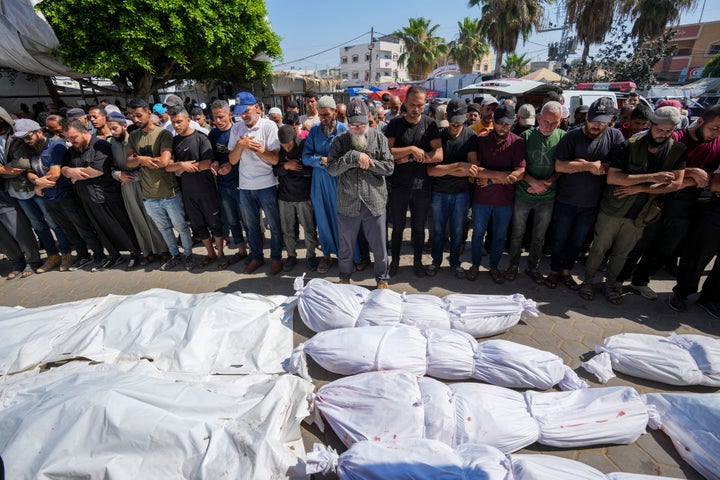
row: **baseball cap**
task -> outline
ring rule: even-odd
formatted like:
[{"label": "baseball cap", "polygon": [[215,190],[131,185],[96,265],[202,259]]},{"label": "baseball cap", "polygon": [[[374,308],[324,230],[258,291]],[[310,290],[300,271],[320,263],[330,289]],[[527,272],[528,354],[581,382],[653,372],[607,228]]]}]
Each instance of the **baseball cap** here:
[{"label": "baseball cap", "polygon": [[579,113],[584,114],[588,113],[589,109],[589,106],[587,105],[580,105],[575,109],[575,113]]},{"label": "baseball cap", "polygon": [[472,103],[468,105],[467,106],[467,111],[472,111],[477,113],[481,113],[480,105],[476,103]]},{"label": "baseball cap", "polygon": [[495,109],[494,114],[494,122],[496,123],[515,124],[515,110],[513,106],[507,105],[500,105]]},{"label": "baseball cap", "polygon": [[671,106],[663,106],[648,114],[648,118],[653,124],[662,125],[677,125],[681,120],[681,112],[678,108]]},{"label": "baseball cap", "polygon": [[468,108],[464,100],[460,98],[452,98],[447,105],[446,114],[448,122],[453,123],[464,123],[466,119],[466,115]]},{"label": "baseball cap", "polygon": [[242,114],[246,111],[247,107],[251,105],[255,105],[258,103],[252,93],[243,91],[237,93],[235,98],[236,104],[233,110],[233,114],[238,115]]},{"label": "baseball cap", "polygon": [[152,112],[156,114],[161,115],[167,112],[167,108],[162,104],[160,103],[156,103],[152,108]]},{"label": "baseball cap", "polygon": [[656,107],[657,109],[668,106],[673,107],[677,108],[675,109],[681,110],[682,109],[682,105],[680,101],[672,99],[666,99],[659,102],[658,102]]},{"label": "baseball cap", "polygon": [[66,113],[67,118],[72,119],[76,119],[81,117],[86,116],[86,112],[83,109],[79,108],[71,108],[73,109],[69,109]]},{"label": "baseball cap", "polygon": [[14,131],[13,136],[16,138],[24,138],[30,133],[35,131],[42,130],[42,127],[32,119],[21,119],[15,120],[14,125]]},{"label": "baseball cap", "polygon": [[499,104],[499,101],[493,96],[487,96],[483,98],[481,105],[484,106],[494,104]]},{"label": "baseball cap", "polygon": [[593,102],[590,106],[588,111],[587,120],[589,122],[600,122],[605,123],[610,122],[616,113],[616,109],[614,103],[610,97],[601,97]]},{"label": "baseball cap", "polygon": [[534,126],[535,124],[536,112],[534,106],[530,104],[522,104],[518,109],[517,113],[518,119],[520,124],[526,126]]},{"label": "baseball cap", "polygon": [[356,99],[352,99],[347,106],[347,110],[348,124],[359,123],[368,123],[368,117],[369,111],[367,105],[362,101]]},{"label": "baseball cap", "polygon": [[115,122],[113,123],[126,124],[127,120],[125,116],[118,112],[111,112],[107,115],[106,120],[109,123]]},{"label": "baseball cap", "polygon": [[294,126],[289,125],[282,125],[278,130],[278,138],[281,144],[285,144],[289,143],[293,139],[294,139],[296,135]]}]

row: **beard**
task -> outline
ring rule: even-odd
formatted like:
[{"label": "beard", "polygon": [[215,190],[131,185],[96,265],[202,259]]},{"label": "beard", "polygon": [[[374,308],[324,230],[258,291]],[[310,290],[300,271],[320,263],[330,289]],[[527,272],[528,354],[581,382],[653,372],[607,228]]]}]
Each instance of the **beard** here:
[{"label": "beard", "polygon": [[321,130],[324,135],[329,137],[330,136],[335,132],[337,125],[337,121],[336,119],[332,119],[327,125],[322,125],[321,123]]},{"label": "beard", "polygon": [[648,146],[651,148],[657,148],[662,146],[666,144],[670,137],[668,137],[660,141],[655,140],[649,132],[648,131],[647,138]]},{"label": "beard", "polygon": [[351,144],[354,150],[361,151],[359,152],[364,152],[367,148],[368,141],[367,137],[367,133],[357,134],[351,133]]}]

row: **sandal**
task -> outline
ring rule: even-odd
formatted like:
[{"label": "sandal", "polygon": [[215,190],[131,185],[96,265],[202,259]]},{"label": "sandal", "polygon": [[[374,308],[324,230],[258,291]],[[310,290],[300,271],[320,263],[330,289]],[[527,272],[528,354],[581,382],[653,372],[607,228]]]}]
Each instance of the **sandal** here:
[{"label": "sandal", "polygon": [[425,274],[428,276],[433,277],[437,274],[439,267],[438,265],[434,264],[429,264],[425,269]]},{"label": "sandal", "polygon": [[504,273],[504,278],[509,281],[514,281],[517,277],[519,273],[519,267],[516,265],[512,265],[508,267]]},{"label": "sandal", "polygon": [[603,294],[608,301],[613,304],[616,305],[622,304],[623,300],[621,292],[616,288],[614,286],[605,284],[602,289]]},{"label": "sandal", "polygon": [[575,281],[571,275],[565,275],[560,277],[560,279],[566,287],[572,290],[578,290],[581,286]]},{"label": "sandal", "polygon": [[217,270],[219,271],[226,270],[229,266],[229,262],[226,258],[225,256],[220,256],[219,258],[218,256],[218,261]]},{"label": "sandal", "polygon": [[580,286],[578,292],[579,296],[583,299],[587,301],[592,301],[594,298],[594,290],[592,284],[584,282]]},{"label": "sandal", "polygon": [[475,281],[477,279],[479,267],[478,265],[473,265],[467,270],[466,275],[467,280],[471,281]]},{"label": "sandal", "polygon": [[22,278],[21,275],[22,275],[22,271],[18,270],[14,270],[7,275],[6,279],[9,280],[13,280],[17,278]]},{"label": "sandal", "polygon": [[539,285],[545,283],[545,278],[543,274],[536,268],[526,268],[525,273],[530,277],[533,282]]},{"label": "sandal", "polygon": [[217,260],[217,257],[212,257],[206,256],[198,265],[199,268],[205,268],[210,264],[216,260]]},{"label": "sandal", "polygon": [[33,269],[29,266],[28,266],[22,271],[20,279],[21,278],[26,278],[30,276],[34,273]]},{"label": "sandal", "polygon": [[544,282],[547,287],[552,289],[556,288],[560,279],[560,274],[556,272],[551,272],[546,278]]}]

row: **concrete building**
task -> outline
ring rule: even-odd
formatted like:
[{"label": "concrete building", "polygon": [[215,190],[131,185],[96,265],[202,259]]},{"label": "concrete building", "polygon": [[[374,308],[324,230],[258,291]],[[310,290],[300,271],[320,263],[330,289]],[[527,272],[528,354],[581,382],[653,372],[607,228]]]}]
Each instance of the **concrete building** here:
[{"label": "concrete building", "polygon": [[380,84],[396,82],[404,82],[409,80],[406,68],[398,62],[400,55],[405,52],[404,42],[391,36],[376,37],[372,43],[366,43],[350,46],[340,47],[339,53],[340,77],[349,84],[360,85]]},{"label": "concrete building", "polygon": [[671,43],[677,45],[678,49],[673,55],[666,58],[655,66],[655,75],[659,82],[680,83],[697,80],[701,76],[704,65],[714,56],[720,52],[720,21],[676,26],[677,31]]}]

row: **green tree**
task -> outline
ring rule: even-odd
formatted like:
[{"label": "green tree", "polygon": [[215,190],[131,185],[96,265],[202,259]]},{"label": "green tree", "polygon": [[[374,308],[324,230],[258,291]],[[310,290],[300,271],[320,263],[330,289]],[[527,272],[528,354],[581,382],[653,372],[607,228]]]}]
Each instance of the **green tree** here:
[{"label": "green tree", "polygon": [[449,56],[456,62],[460,69],[461,73],[472,73],[474,65],[483,57],[489,53],[489,47],[479,29],[478,20],[466,17],[460,22],[458,22],[458,38],[449,43]]},{"label": "green tree", "polygon": [[[44,15],[61,43],[57,52],[62,61],[78,72],[110,79],[120,91],[120,95],[146,97],[153,91],[179,83],[186,79],[203,80],[209,79],[246,80],[269,74],[269,64],[252,59],[262,53],[272,58],[280,56],[279,37],[273,32],[266,18],[267,14],[264,2],[255,0],[199,0],[192,2],[181,0],[126,0],[115,2],[95,0],[43,0],[36,6]],[[95,85],[95,89],[109,93],[118,93]],[[86,78],[83,83],[91,84]]]},{"label": "green tree", "polygon": [[505,62],[503,66],[503,75],[511,75],[517,78],[523,77],[531,72],[531,68],[529,67],[530,59],[525,57],[525,54],[518,56],[517,53],[511,53],[505,57]]},{"label": "green tree", "polygon": [[693,10],[698,0],[622,0],[619,5],[621,13],[635,19],[633,24],[632,35],[641,41],[647,38],[652,38],[660,36],[665,30],[668,24],[671,24],[679,20],[682,13]]},{"label": "green tree", "polygon": [[720,54],[716,54],[704,67],[702,74],[702,77],[720,77]]},{"label": "green tree", "polygon": [[581,58],[582,63],[586,63],[589,52],[590,46],[594,44],[598,44],[603,42],[607,34],[612,28],[615,15],[615,3],[605,0],[566,0],[566,5],[569,23],[576,25],[577,41],[583,44],[583,52]]},{"label": "green tree", "polygon": [[500,75],[503,55],[515,51],[521,34],[524,42],[531,32],[539,27],[542,17],[545,4],[551,4],[555,0],[468,0],[468,7],[481,6],[482,15],[479,24],[480,29],[494,49],[496,54],[495,75]]},{"label": "green tree", "polygon": [[406,51],[398,58],[398,62],[405,65],[412,80],[424,80],[436,65],[437,60],[448,53],[448,47],[444,39],[436,35],[439,24],[431,25],[431,20],[421,17],[409,19],[409,25],[396,31],[391,35],[404,41]]}]

